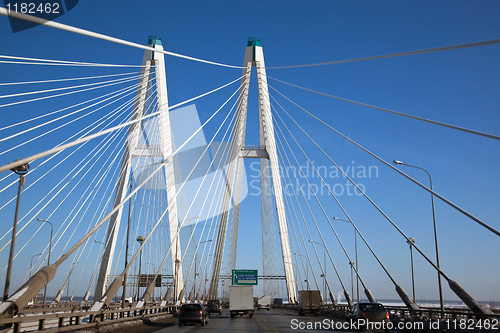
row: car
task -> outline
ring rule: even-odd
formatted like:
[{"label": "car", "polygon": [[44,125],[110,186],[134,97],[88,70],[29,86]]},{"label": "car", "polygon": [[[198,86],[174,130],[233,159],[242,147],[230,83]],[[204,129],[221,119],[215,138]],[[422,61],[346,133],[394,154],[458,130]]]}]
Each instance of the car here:
[{"label": "car", "polygon": [[369,302],[364,303],[356,303],[347,314],[347,320],[351,323],[351,327],[357,327],[361,331],[368,326],[370,322],[384,323],[383,328],[386,332],[390,331],[388,330],[387,325],[390,321],[389,313],[381,303]]},{"label": "car", "polygon": [[199,323],[203,326],[209,323],[209,315],[205,308],[202,304],[198,303],[187,303],[182,305],[178,313],[178,325],[180,326],[184,325],[188,323]]},{"label": "car", "polygon": [[133,301],[132,297],[126,297],[125,300],[125,306],[130,306],[133,302]]},{"label": "car", "polygon": [[209,300],[206,305],[206,308],[209,314],[212,313],[217,313],[220,315],[222,315],[222,311],[221,304],[220,300]]}]

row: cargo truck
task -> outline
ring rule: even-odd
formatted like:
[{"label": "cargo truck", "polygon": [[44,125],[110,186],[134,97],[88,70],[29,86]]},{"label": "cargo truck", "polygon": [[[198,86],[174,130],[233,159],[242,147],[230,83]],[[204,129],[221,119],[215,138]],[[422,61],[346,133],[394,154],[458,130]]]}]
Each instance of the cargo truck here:
[{"label": "cargo truck", "polygon": [[269,312],[271,305],[271,297],[268,295],[258,296],[258,304],[257,306],[258,310],[265,309],[267,309]]},{"label": "cargo truck", "polygon": [[306,313],[311,313],[315,315],[319,315],[321,311],[321,304],[322,298],[319,290],[302,290],[298,292],[299,309],[298,312],[299,315],[303,315]]},{"label": "cargo truck", "polygon": [[283,308],[283,300],[280,298],[274,298],[272,303],[272,307],[273,309],[276,308]]},{"label": "cargo truck", "polygon": [[254,307],[253,298],[253,285],[246,286],[246,285],[240,286],[229,286],[229,306],[231,319],[238,315],[248,315],[249,317],[253,316]]}]

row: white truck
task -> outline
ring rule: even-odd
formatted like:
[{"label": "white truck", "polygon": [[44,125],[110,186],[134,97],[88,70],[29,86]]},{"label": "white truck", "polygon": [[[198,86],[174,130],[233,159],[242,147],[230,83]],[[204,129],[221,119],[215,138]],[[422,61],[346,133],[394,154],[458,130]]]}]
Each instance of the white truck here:
[{"label": "white truck", "polygon": [[263,296],[258,296],[258,307],[257,305],[258,310],[265,309],[267,309],[269,312],[271,305],[271,297],[268,295],[261,295]]},{"label": "white truck", "polygon": [[229,286],[229,306],[231,319],[238,315],[247,315],[252,318],[254,309],[253,302],[253,286],[251,285],[247,286],[245,285]]}]

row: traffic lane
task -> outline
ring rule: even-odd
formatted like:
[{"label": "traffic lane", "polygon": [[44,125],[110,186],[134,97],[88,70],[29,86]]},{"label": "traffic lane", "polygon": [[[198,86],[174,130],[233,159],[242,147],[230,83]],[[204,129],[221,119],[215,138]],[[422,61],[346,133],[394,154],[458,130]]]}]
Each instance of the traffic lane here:
[{"label": "traffic lane", "polygon": [[254,318],[250,318],[247,316],[238,316],[233,319],[230,318],[229,310],[224,309],[222,315],[214,314],[209,314],[209,323],[203,327],[199,324],[190,324],[179,327],[177,325],[165,328],[155,331],[157,333],[184,332],[201,332],[205,333],[228,332],[254,332],[259,331],[258,325]]},{"label": "traffic lane", "polygon": [[[330,330],[335,327],[330,324],[343,321],[337,319],[320,316],[306,315],[300,317],[296,311],[285,309],[272,309],[269,311],[258,311],[254,316],[259,325],[260,331],[263,332],[282,332],[284,333],[301,331],[322,330]],[[349,330],[335,329],[335,332],[350,332]]]},{"label": "traffic lane", "polygon": [[[254,311],[253,317],[243,316],[237,316],[231,320],[229,310],[224,309],[222,315],[213,314],[209,316],[209,323],[204,326],[197,324],[189,324],[181,327],[175,326],[168,327],[155,331],[159,333],[180,332],[201,332],[205,333],[218,332],[235,332],[240,333],[247,332],[284,333],[301,331],[322,330],[332,330],[340,333],[357,331],[353,329],[341,329],[345,326],[338,326],[338,330],[335,325],[343,325],[347,321],[329,317],[308,315],[300,316],[296,311],[285,309],[277,309]],[[365,332],[383,332],[383,330],[365,330]]]},{"label": "traffic lane", "polygon": [[[322,316],[315,316],[311,315],[299,316],[297,311],[282,309],[273,309],[269,311],[256,311],[254,317],[258,324],[261,332],[292,332],[318,330],[332,330],[336,332],[352,332],[357,331],[357,327],[351,328],[345,320]],[[365,329],[364,332],[384,332],[384,330],[371,330]],[[398,332],[392,330],[389,332]]]}]

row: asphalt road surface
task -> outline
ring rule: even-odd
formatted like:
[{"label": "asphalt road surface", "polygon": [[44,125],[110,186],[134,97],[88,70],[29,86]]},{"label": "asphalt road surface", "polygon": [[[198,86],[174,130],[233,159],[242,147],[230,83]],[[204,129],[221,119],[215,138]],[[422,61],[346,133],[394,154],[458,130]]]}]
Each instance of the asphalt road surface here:
[{"label": "asphalt road surface", "polygon": [[[353,332],[357,330],[342,329],[347,325],[345,321],[327,317],[310,315],[298,316],[296,311],[281,309],[276,309],[255,311],[252,318],[245,316],[238,316],[232,319],[229,314],[229,309],[224,309],[222,315],[215,314],[211,314],[208,325],[202,326],[199,324],[189,324],[181,327],[175,326],[166,327],[155,332],[159,333],[176,332],[199,332],[208,333],[225,332],[229,333],[236,332],[264,332],[268,333],[281,332],[304,332],[313,330],[318,331]],[[365,330],[365,332],[383,332],[383,330]]]}]

